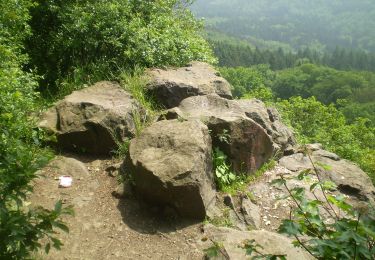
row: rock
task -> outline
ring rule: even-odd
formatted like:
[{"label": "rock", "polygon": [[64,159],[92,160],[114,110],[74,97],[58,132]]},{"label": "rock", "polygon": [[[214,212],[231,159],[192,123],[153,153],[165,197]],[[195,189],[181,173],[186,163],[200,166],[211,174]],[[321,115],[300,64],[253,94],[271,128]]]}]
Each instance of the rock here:
[{"label": "rock", "polygon": [[[317,167],[320,175],[323,179],[332,181],[336,184],[340,192],[358,199],[367,201],[369,200],[373,201],[375,197],[375,188],[372,184],[371,180],[368,175],[364,172],[355,164],[349,161],[340,159],[337,155],[323,150],[314,150],[311,157],[314,163]],[[298,153],[293,155],[287,156],[280,159],[279,165],[284,167],[292,171],[300,171],[306,169],[312,169],[313,167],[308,157],[302,153]],[[319,164],[325,165],[323,167],[319,166]]]},{"label": "rock", "polygon": [[132,140],[130,144],[128,158],[125,162],[125,169],[134,174],[135,188],[136,192],[142,197],[150,202],[163,205],[167,205],[176,209],[179,214],[183,217],[198,219],[205,219],[207,209],[215,200],[215,195],[212,170],[212,154],[211,139],[208,133],[208,128],[202,123],[198,121],[187,121],[181,122],[177,120],[157,122],[144,130],[140,136]]},{"label": "rock", "polygon": [[230,194],[226,194],[228,195],[225,195],[223,199],[224,205],[232,209],[235,209],[234,202],[232,196]]},{"label": "rock", "polygon": [[[249,256],[246,255],[246,251],[243,247],[247,240],[255,240],[255,243],[261,246],[257,248],[262,254],[281,255],[285,255],[287,259],[297,259],[301,260],[306,259],[313,259],[307,252],[300,248],[294,247],[291,240],[279,234],[263,230],[245,231],[240,231],[228,228],[220,228],[209,225],[205,225],[205,233],[210,240],[204,245],[207,249],[207,244],[214,241],[222,245],[221,251],[224,253],[219,253],[219,255],[226,254],[227,256],[222,259],[234,259],[238,260],[245,259],[249,259]],[[250,258],[257,255],[253,253]],[[222,258],[211,258],[214,259],[220,259]]]},{"label": "rock", "polygon": [[92,86],[82,90],[76,91],[59,102],[42,116],[39,126],[51,132],[56,134],[58,143],[61,148],[81,152],[85,152],[95,154],[107,154],[116,149],[117,147],[116,141],[121,142],[127,137],[133,137],[135,132],[135,126],[133,118],[135,113],[143,119],[145,112],[138,103],[132,96],[121,88],[117,83],[107,82],[99,82]]},{"label": "rock", "polygon": [[318,143],[313,143],[315,144],[307,144],[306,147],[307,150],[314,151],[322,150],[323,148],[322,144]]},{"label": "rock", "polygon": [[89,176],[89,172],[85,164],[73,158],[66,157],[62,156],[58,156],[50,162],[47,166],[50,169],[55,173],[54,176],[64,176],[62,175],[72,176],[74,181],[79,178],[84,178],[88,176]]},{"label": "rock", "polygon": [[285,125],[281,121],[280,116],[278,112],[275,108],[267,108],[265,104],[261,101],[256,99],[244,99],[242,100],[236,100],[236,102],[242,109],[247,116],[252,119],[264,128],[270,136],[272,136],[273,141],[276,145],[276,149],[282,151],[288,151],[297,144],[292,131]]},{"label": "rock", "polygon": [[246,116],[242,109],[236,101],[224,99],[215,94],[191,97],[182,101],[179,107],[167,111],[165,118],[169,119],[173,118],[194,119],[200,120],[206,124],[210,131],[214,147],[219,147],[228,157],[234,171],[241,173],[253,173],[272,157],[274,150],[272,139],[267,133],[264,128],[253,120]]},{"label": "rock", "polygon": [[261,226],[261,212],[259,206],[258,206],[251,202],[251,200],[247,198],[243,198],[242,200],[241,207],[241,211],[242,215],[247,226],[250,226],[255,229],[259,229]]},{"label": "rock", "polygon": [[167,108],[171,108],[179,105],[182,100],[190,96],[205,95],[215,93],[224,98],[232,99],[231,88],[230,84],[223,78],[219,76],[218,72],[209,64],[201,62],[192,62],[189,66],[175,69],[166,69],[168,70],[156,69],[150,70],[148,73],[151,79],[151,81],[147,87],[150,93],[162,104]]}]

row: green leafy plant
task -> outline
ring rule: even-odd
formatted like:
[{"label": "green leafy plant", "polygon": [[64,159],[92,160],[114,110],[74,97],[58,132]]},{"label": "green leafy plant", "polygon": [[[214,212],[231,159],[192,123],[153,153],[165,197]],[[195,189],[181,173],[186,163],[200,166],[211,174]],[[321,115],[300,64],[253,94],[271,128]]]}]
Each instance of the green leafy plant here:
[{"label": "green leafy plant", "polygon": [[228,144],[230,143],[230,135],[228,130],[227,129],[223,129],[223,132],[217,135],[217,136],[220,141],[220,142]]},{"label": "green leafy plant", "polygon": [[65,79],[70,76],[76,84],[76,79],[85,83],[90,80],[90,75],[100,76],[104,79],[113,76],[117,76],[123,69],[132,70],[139,66],[144,68],[146,67],[183,65],[192,60],[215,62],[212,52],[208,44],[199,32],[203,29],[203,25],[195,19],[187,7],[191,1],[169,0],[143,1],[135,0],[124,1],[118,0],[51,1],[36,0],[37,5],[32,8],[31,13],[32,17],[30,24],[34,34],[27,42],[27,50],[31,59],[31,63],[36,66],[39,74],[44,76],[43,90],[56,93]]},{"label": "green leafy plant", "polygon": [[203,250],[205,254],[205,259],[209,259],[221,256],[225,258],[223,259],[230,259],[223,245],[220,243],[216,241],[211,240],[211,241],[213,244],[212,246],[208,248]]},{"label": "green leafy plant", "polygon": [[[334,188],[334,183],[323,181],[318,171],[317,166],[307,151],[307,154],[313,166],[313,170],[306,170],[301,172],[295,179],[303,180],[312,174],[319,180],[310,185],[310,190],[316,199],[307,199],[303,188],[299,187],[289,188],[287,181],[288,179],[283,175],[279,178],[274,180],[273,183],[284,186],[295,205],[291,210],[289,219],[284,220],[279,228],[279,232],[294,237],[296,240],[295,245],[302,247],[312,256],[317,259],[374,259],[375,253],[375,212],[372,205],[363,205],[359,208],[354,208],[346,202],[344,196],[338,196],[330,195],[328,191]],[[324,211],[330,216],[331,221],[325,220],[322,216],[322,211]],[[317,194],[318,192],[322,193],[324,200],[319,200]]]},{"label": "green leafy plant", "polygon": [[226,208],[222,211],[222,215],[220,216],[216,216],[212,218],[210,218],[206,217],[205,222],[208,223],[209,223],[215,226],[222,227],[233,227],[234,225],[231,220],[230,217],[230,208]]},{"label": "green leafy plant", "polygon": [[63,208],[61,202],[57,203],[54,210],[48,210],[40,207],[32,208],[27,208],[25,204],[28,194],[33,191],[31,181],[38,177],[36,171],[45,165],[52,156],[48,150],[41,148],[42,134],[35,127],[35,121],[31,114],[37,110],[36,103],[39,94],[35,91],[37,78],[31,73],[23,70],[28,58],[24,53],[23,42],[31,33],[27,23],[30,18],[28,11],[33,5],[32,1],[24,0],[11,0],[7,1],[0,1],[0,114],[0,259],[28,259],[32,252],[42,247],[41,242],[43,238],[50,239],[45,248],[47,252],[51,247],[60,248],[61,244],[54,236],[56,228],[67,231],[67,227],[60,221],[60,216],[71,213],[70,208]]},{"label": "green leafy plant", "polygon": [[213,157],[214,169],[215,175],[215,179],[219,189],[223,189],[224,187],[229,185],[236,181],[236,175],[231,171],[230,167],[231,166],[227,164],[227,157],[219,148],[215,148],[214,150]]},{"label": "green leafy plant", "polygon": [[118,148],[115,152],[116,157],[121,158],[123,159],[127,154],[129,149],[130,141],[130,139],[129,138],[125,138],[125,140],[121,142],[120,141],[116,141]]},{"label": "green leafy plant", "polygon": [[260,245],[253,239],[254,240],[246,240],[244,241],[242,246],[239,247],[243,248],[246,252],[247,257],[248,256],[252,256],[251,259],[255,260],[259,259],[270,260],[275,260],[279,259],[282,260],[286,260],[286,256],[284,255],[279,255],[265,254],[261,253],[258,249],[262,249],[264,248]]}]

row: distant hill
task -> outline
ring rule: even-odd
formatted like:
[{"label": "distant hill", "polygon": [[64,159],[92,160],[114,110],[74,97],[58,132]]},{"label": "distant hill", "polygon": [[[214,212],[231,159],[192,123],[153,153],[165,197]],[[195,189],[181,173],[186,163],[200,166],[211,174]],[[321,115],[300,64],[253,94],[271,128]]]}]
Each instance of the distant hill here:
[{"label": "distant hill", "polygon": [[375,52],[375,0],[313,0],[200,0],[196,0],[191,9],[199,17],[204,17],[209,30],[224,33],[230,36],[246,40],[252,44],[267,48],[281,46],[285,48],[299,49],[307,46],[317,51],[332,50],[337,46]]}]

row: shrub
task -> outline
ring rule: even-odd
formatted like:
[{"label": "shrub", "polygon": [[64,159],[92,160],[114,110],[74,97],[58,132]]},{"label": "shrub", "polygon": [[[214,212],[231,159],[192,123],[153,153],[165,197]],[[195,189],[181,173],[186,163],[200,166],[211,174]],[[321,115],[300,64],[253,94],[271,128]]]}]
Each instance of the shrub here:
[{"label": "shrub", "polygon": [[215,62],[212,52],[207,43],[199,34],[202,27],[201,23],[196,21],[193,16],[183,3],[190,3],[190,1],[170,0],[143,1],[137,0],[86,0],[80,1],[74,0],[64,1],[35,0],[38,4],[32,11],[31,25],[34,35],[28,43],[28,51],[32,59],[32,64],[37,66],[39,73],[45,76],[46,82],[50,84],[50,90],[53,90],[56,79],[63,78],[75,71],[81,71],[87,76],[100,73],[103,78],[124,68],[128,70],[137,67],[148,67],[172,65],[181,65],[193,60]]},{"label": "shrub", "polygon": [[306,99],[299,97],[294,97],[288,100],[284,100],[277,103],[278,108],[282,111],[283,119],[291,125],[294,129],[298,138],[301,143],[322,143],[325,148],[332,151],[345,158],[358,163],[361,168],[367,172],[375,183],[375,169],[374,165],[375,157],[374,147],[375,141],[375,128],[367,126],[368,119],[358,118],[356,122],[352,124],[347,124],[345,116],[332,105],[327,106],[318,101],[313,97]]},{"label": "shrub", "polygon": [[[280,184],[284,186],[295,205],[291,210],[290,218],[284,220],[279,228],[279,232],[294,237],[296,246],[302,247],[316,259],[374,259],[375,251],[375,212],[373,206],[365,204],[355,208],[345,202],[344,196],[340,195],[339,196],[331,195],[328,191],[336,187],[332,182],[323,181],[317,170],[317,163],[312,160],[309,154],[307,154],[313,166],[313,170],[304,170],[295,178],[301,181],[306,179],[310,175],[315,175],[318,181],[311,184],[310,189],[316,199],[312,200],[306,198],[305,189],[300,187],[290,188],[287,183],[288,179],[282,175],[280,178],[273,181],[274,184]],[[330,219],[324,219],[320,211],[325,211],[330,217]],[[324,200],[319,200],[317,194],[319,192],[323,194]]]},{"label": "shrub", "polygon": [[[23,259],[28,257],[31,252],[41,247],[40,238],[49,237],[54,247],[58,248],[62,244],[52,236],[55,228],[67,230],[66,226],[59,220],[60,214],[71,213],[70,209],[63,209],[61,203],[57,203],[55,209],[50,211],[41,208],[27,209],[24,204],[27,195],[32,189],[31,180],[38,176],[34,173],[50,159],[48,151],[39,148],[39,141],[40,133],[34,129],[31,113],[35,108],[35,100],[38,96],[34,90],[36,86],[36,80],[31,73],[24,72],[22,68],[27,58],[22,52],[22,41],[29,35],[30,31],[26,23],[29,18],[28,9],[32,4],[26,0],[11,0],[0,2],[0,101],[0,239],[0,259]],[[45,249],[49,250],[50,244]]]}]

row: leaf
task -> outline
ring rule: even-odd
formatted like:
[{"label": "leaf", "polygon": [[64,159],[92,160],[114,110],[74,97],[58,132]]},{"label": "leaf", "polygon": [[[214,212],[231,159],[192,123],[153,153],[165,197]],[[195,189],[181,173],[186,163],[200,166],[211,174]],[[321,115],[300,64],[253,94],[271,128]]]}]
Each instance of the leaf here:
[{"label": "leaf", "polygon": [[51,237],[51,239],[53,243],[53,247],[58,250],[61,250],[61,246],[63,245],[60,240],[59,240],[55,238]]},{"label": "leaf", "polygon": [[276,179],[271,182],[272,185],[278,185],[279,186],[287,184],[286,183],[286,181],[285,180],[280,178],[281,179]]},{"label": "leaf", "polygon": [[297,177],[298,180],[304,180],[306,176],[310,174],[311,173],[311,169],[306,169],[302,171],[301,172]]},{"label": "leaf", "polygon": [[315,189],[319,184],[320,183],[315,183],[310,186],[310,191],[314,191]]},{"label": "leaf", "polygon": [[56,203],[54,208],[55,212],[60,213],[62,208],[62,201],[60,200]]},{"label": "leaf", "polygon": [[299,224],[292,221],[293,220],[289,220],[285,219],[287,220],[283,220],[282,224],[280,226],[278,231],[279,233],[283,233],[289,235],[295,236],[300,234],[300,226]]},{"label": "leaf", "polygon": [[54,222],[53,225],[54,226],[64,231],[64,232],[69,233],[69,228],[64,224],[60,222]]},{"label": "leaf", "polygon": [[328,171],[332,170],[332,166],[325,164],[324,164],[320,162],[316,162],[316,164],[324,169],[324,170]]},{"label": "leaf", "polygon": [[47,243],[45,247],[45,251],[47,255],[48,254],[51,248],[51,244],[49,243]]}]

